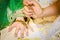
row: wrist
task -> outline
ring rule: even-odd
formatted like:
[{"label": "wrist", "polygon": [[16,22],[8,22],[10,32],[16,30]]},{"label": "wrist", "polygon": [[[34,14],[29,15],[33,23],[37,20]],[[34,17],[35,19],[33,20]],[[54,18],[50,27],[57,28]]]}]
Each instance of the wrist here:
[{"label": "wrist", "polygon": [[21,18],[17,18],[15,22],[17,22],[22,23],[27,29],[28,27],[25,21],[23,19],[25,18],[23,18],[19,17]]},{"label": "wrist", "polygon": [[17,17],[16,20],[20,20],[24,21],[24,18],[22,17]]}]

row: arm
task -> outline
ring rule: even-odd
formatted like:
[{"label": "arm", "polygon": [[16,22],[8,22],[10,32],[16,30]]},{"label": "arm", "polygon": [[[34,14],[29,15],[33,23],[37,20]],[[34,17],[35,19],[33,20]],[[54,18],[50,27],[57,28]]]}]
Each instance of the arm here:
[{"label": "arm", "polygon": [[55,15],[59,13],[60,8],[59,3],[60,5],[60,1],[58,2],[57,2],[50,6],[44,9],[43,12],[42,17],[50,16]]},{"label": "arm", "polygon": [[[35,1],[33,1],[25,3],[26,6],[27,4],[30,5],[31,3],[32,7],[33,11],[34,9],[34,15],[36,15],[32,17],[38,16],[36,17],[43,17],[55,15],[59,13],[59,10],[60,6],[59,8],[60,1],[58,0],[58,1],[54,3],[48,7],[44,8],[45,9],[39,8],[41,6]],[[28,11],[27,14],[29,14]],[[33,4],[33,5],[32,6],[32,4]],[[25,13],[26,13],[26,12],[25,11]],[[32,12],[31,11],[31,13],[32,13]]]}]

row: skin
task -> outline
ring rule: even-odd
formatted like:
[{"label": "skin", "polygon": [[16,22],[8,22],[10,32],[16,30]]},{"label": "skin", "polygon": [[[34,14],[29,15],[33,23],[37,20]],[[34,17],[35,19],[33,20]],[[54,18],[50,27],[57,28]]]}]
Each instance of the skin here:
[{"label": "skin", "polygon": [[[17,36],[19,31],[20,31],[20,36],[21,40],[24,38],[24,32],[27,37],[28,35],[28,30],[29,28],[32,32],[33,31],[32,27],[24,21],[24,18],[23,17],[19,17],[15,19],[17,20],[21,20],[26,23],[25,24],[25,25],[21,22],[15,21],[17,22],[14,22],[11,26],[10,24],[9,31],[10,32],[15,28],[16,28],[15,31],[15,37],[19,37]],[[28,28],[26,28],[27,25]],[[18,13],[17,11],[16,13]]]},{"label": "skin", "polygon": [[[23,12],[28,16],[29,14],[32,14],[32,15],[30,15],[30,17],[32,16],[32,17],[35,17],[36,18],[38,15],[42,13],[42,10],[39,4],[38,4],[38,2],[35,1],[33,1],[34,0],[28,1],[28,0],[24,0],[24,5],[25,5]],[[29,5],[31,5],[30,7],[31,9],[29,9]],[[32,5],[33,4],[33,5]],[[38,5],[37,4],[38,4]],[[40,11],[40,12],[39,11]],[[39,12],[39,13],[38,13]]]},{"label": "skin", "polygon": [[[34,14],[29,16],[30,16],[37,18],[37,17],[47,17],[47,16],[52,16],[55,15],[59,13],[59,9],[60,9],[59,3],[60,4],[60,1],[57,2],[49,6],[49,7],[46,8],[43,8],[43,9],[40,7],[40,5],[34,0],[29,1],[27,0],[24,2],[24,5],[27,6],[25,8],[23,11],[25,14],[29,15],[31,13],[31,14]],[[29,5],[32,5],[31,7],[33,8],[31,10],[33,9],[33,12],[32,12],[29,10],[29,8],[28,8]],[[27,10],[28,9],[28,11]],[[30,11],[30,13],[29,12]],[[33,4],[33,5],[32,4]],[[26,8],[27,8],[27,9]]]},{"label": "skin", "polygon": [[[60,1],[58,1],[58,2],[53,4],[50,6],[46,8],[42,9],[38,3],[36,1],[32,0],[24,0],[23,3],[25,6],[23,11],[25,15],[25,16],[30,17],[36,18],[40,17],[38,18],[43,17],[52,16],[57,14],[58,13],[59,13],[60,8],[59,3],[60,5]],[[15,32],[15,36],[17,36],[18,32],[21,31],[20,35],[21,33],[20,38],[23,38],[25,36],[23,35],[26,30],[26,34],[28,34],[28,29],[26,29],[24,25],[20,22],[14,22],[9,29],[9,31],[12,31],[12,29],[16,28]],[[17,18],[17,20],[21,20],[21,18]],[[30,26],[29,28],[32,30],[32,28]],[[31,6],[29,6],[30,4]],[[32,4],[33,4],[34,5],[32,5]],[[22,19],[23,19],[23,18],[22,17]]]}]

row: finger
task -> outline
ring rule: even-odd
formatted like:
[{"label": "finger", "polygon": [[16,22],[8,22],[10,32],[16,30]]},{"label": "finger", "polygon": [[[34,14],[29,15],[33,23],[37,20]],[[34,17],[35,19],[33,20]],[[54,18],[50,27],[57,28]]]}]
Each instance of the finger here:
[{"label": "finger", "polygon": [[31,1],[31,3],[35,6],[39,6],[40,5],[39,2],[38,2],[35,0]]},{"label": "finger", "polygon": [[30,16],[34,14],[32,12],[28,12],[24,10],[25,11],[23,11],[25,15]]},{"label": "finger", "polygon": [[35,14],[37,13],[37,10],[39,14],[40,9],[39,12],[37,7],[39,6],[35,7],[37,6],[32,6],[32,8]]},{"label": "finger", "polygon": [[20,34],[20,38],[24,38],[24,30],[21,30]]},{"label": "finger", "polygon": [[28,12],[24,10],[23,12],[25,15],[25,16],[29,17],[34,13],[28,13]]},{"label": "finger", "polygon": [[33,19],[38,18],[36,14],[33,14],[32,17],[35,18]]},{"label": "finger", "polygon": [[20,26],[21,31],[20,29],[20,38],[24,38],[24,33],[25,27],[22,23]]},{"label": "finger", "polygon": [[17,26],[14,24],[12,24],[9,28],[8,32],[9,30],[9,32],[12,31],[13,28]]},{"label": "finger", "polygon": [[19,28],[17,26],[15,32],[15,37],[17,37],[19,30]]},{"label": "finger", "polygon": [[25,10],[28,12],[33,12],[32,8],[29,6],[25,6],[24,9]]},{"label": "finger", "polygon": [[23,3],[26,7],[28,4],[28,0],[23,0]]},{"label": "finger", "polygon": [[27,6],[30,5],[32,0],[24,0],[23,3],[26,7]]},{"label": "finger", "polygon": [[23,12],[28,12],[26,14],[32,15],[33,14],[33,10],[26,6],[25,5]]},{"label": "finger", "polygon": [[25,33],[28,37],[29,34],[28,29],[25,29]]}]

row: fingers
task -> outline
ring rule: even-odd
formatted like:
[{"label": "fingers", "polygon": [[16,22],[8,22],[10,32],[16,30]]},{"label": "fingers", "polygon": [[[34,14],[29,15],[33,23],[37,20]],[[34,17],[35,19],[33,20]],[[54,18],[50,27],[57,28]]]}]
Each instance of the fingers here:
[{"label": "fingers", "polygon": [[37,1],[33,0],[32,3],[34,6],[39,6],[40,5]]},{"label": "fingers", "polygon": [[33,19],[38,18],[36,14],[33,14],[32,17],[35,18]]},{"label": "fingers", "polygon": [[[34,0],[25,0],[26,4],[28,4],[28,7],[24,7],[23,13],[24,12],[25,16],[30,17],[32,16],[34,17],[35,16],[35,19],[36,17],[39,17],[42,12],[42,10],[38,2]],[[34,15],[34,14],[36,14]],[[36,15],[36,16],[35,15]]]},{"label": "fingers", "polygon": [[29,7],[24,7],[23,13],[27,16],[29,16],[33,15],[33,11],[28,8]]},{"label": "fingers", "polygon": [[30,2],[33,0],[24,0],[23,3],[26,7],[27,6],[33,3]]},{"label": "fingers", "polygon": [[25,33],[28,37],[29,34],[28,29],[25,29]]},{"label": "fingers", "polygon": [[20,23],[20,24],[17,25],[15,32],[15,36],[17,37],[19,30],[20,32],[20,38],[22,39],[24,36],[24,25]]},{"label": "fingers", "polygon": [[16,27],[15,33],[15,37],[17,37],[19,30],[20,30],[19,27]]},{"label": "fingers", "polygon": [[28,5],[28,1],[27,3],[28,0],[23,0],[23,4],[27,6]]},{"label": "fingers", "polygon": [[20,38],[24,38],[24,30],[21,29],[20,36]]},{"label": "fingers", "polygon": [[28,12],[24,10],[25,11],[23,11],[26,17],[30,17],[30,15],[28,15],[32,13],[28,13]]},{"label": "fingers", "polygon": [[23,4],[27,6],[30,5],[35,5],[40,4],[35,0],[24,0],[23,3]]},{"label": "fingers", "polygon": [[9,32],[13,30],[12,29],[16,27],[16,24],[14,22],[9,28],[8,32],[9,30]]},{"label": "fingers", "polygon": [[24,9],[25,10],[28,12],[32,12],[31,8],[32,10],[32,8],[28,6],[25,6]]}]

